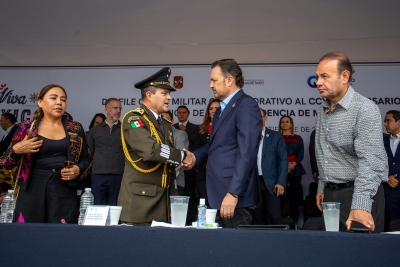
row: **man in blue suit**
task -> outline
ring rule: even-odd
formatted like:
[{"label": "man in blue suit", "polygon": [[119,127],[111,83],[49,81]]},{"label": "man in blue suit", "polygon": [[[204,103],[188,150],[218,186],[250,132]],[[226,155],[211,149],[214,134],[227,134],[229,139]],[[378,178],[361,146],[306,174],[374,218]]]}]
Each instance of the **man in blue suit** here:
[{"label": "man in blue suit", "polygon": [[217,222],[223,227],[236,227],[240,225],[252,224],[252,208],[258,203],[257,174],[257,152],[260,139],[261,118],[259,108],[255,100],[243,92],[244,80],[241,69],[234,59],[225,59],[214,62],[211,67],[210,86],[213,91],[215,98],[221,100],[221,106],[216,112],[212,124],[212,131],[208,143],[193,152],[196,158],[196,168],[207,162],[207,172],[206,177],[208,201],[211,207],[218,210],[217,215]]},{"label": "man in blue suit", "polygon": [[282,224],[283,222],[281,215],[281,200],[280,196],[284,194],[288,170],[288,159],[286,146],[282,134],[276,131],[271,130],[265,127],[268,118],[265,110],[260,109],[263,121],[262,130],[262,138],[259,147],[257,157],[257,162],[259,178],[259,191],[261,200],[256,209],[255,216],[255,224]]},{"label": "man in blue suit", "polygon": [[385,128],[390,135],[386,135],[383,137],[384,141],[384,146],[387,154],[389,170],[388,177],[388,182],[383,184],[385,196],[386,216],[387,219],[386,224],[393,220],[400,219],[400,187],[399,183],[400,175],[400,149],[399,145],[400,137],[400,111],[395,110],[391,110],[386,113],[384,121]]}]

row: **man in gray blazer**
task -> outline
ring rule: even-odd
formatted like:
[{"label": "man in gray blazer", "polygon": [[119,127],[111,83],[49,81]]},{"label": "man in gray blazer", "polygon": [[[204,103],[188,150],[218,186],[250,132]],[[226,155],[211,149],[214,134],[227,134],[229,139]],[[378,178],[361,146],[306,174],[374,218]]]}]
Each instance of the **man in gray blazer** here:
[{"label": "man in gray blazer", "polygon": [[[185,131],[177,129],[174,127],[172,127],[175,148],[178,149],[182,150],[183,148],[188,149],[189,145],[189,141],[187,133]],[[178,195],[183,196],[183,193],[185,185],[185,177],[184,170],[183,166],[179,165],[180,166],[175,169],[176,172],[175,189],[179,190],[178,191]],[[171,123],[171,127],[172,125],[174,120],[171,111],[162,114],[163,118],[169,120]]]}]

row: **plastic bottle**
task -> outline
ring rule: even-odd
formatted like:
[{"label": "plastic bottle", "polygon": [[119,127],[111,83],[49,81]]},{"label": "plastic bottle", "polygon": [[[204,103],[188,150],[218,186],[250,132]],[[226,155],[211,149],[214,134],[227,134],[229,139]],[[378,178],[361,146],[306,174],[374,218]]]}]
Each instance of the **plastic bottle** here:
[{"label": "plastic bottle", "polygon": [[5,196],[3,200],[0,218],[0,222],[3,223],[12,223],[14,210],[15,208],[16,199],[14,196],[14,190],[8,190],[8,192],[6,196]]},{"label": "plastic bottle", "polygon": [[92,193],[91,192],[91,188],[85,188],[85,192],[82,194],[80,204],[80,213],[78,221],[79,226],[80,225],[82,225],[84,218],[87,206],[92,205],[93,205],[94,201],[94,197]]},{"label": "plastic bottle", "polygon": [[197,228],[200,229],[205,229],[206,227],[206,210],[207,208],[205,204],[205,199],[201,198],[200,200],[200,204],[198,206],[198,217]]}]

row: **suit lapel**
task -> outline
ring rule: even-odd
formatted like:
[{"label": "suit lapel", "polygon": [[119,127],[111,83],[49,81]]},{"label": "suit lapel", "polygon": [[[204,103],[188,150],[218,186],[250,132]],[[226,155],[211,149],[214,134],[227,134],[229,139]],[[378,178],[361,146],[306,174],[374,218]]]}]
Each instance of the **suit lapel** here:
[{"label": "suit lapel", "polygon": [[270,138],[270,130],[267,128],[265,128],[265,132],[263,138],[263,143],[262,154],[262,158],[266,157],[265,156],[265,154],[267,150],[268,145],[271,139]]},{"label": "suit lapel", "polygon": [[[389,152],[390,153],[386,153],[392,156],[393,159],[394,157],[394,156],[391,149],[390,144],[390,135],[388,135],[384,137],[384,146],[387,152],[388,150]],[[396,153],[397,155],[397,150]]]},{"label": "suit lapel", "polygon": [[219,128],[219,127],[231,111],[235,109],[237,101],[242,97],[244,93],[242,89],[240,89],[233,97],[229,102],[225,108],[220,117],[219,115],[221,112],[221,108],[218,108],[214,117],[215,118],[216,118],[215,122],[213,121],[212,133],[210,137],[210,142],[211,142],[216,133]]}]

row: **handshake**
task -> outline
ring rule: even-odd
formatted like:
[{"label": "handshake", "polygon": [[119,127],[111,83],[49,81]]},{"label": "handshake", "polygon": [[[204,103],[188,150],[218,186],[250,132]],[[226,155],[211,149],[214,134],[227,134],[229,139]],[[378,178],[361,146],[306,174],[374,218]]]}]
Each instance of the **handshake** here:
[{"label": "handshake", "polygon": [[195,155],[191,152],[184,148],[183,151],[187,152],[186,153],[186,157],[181,163],[185,170],[189,170],[192,169],[196,162],[196,160]]}]

